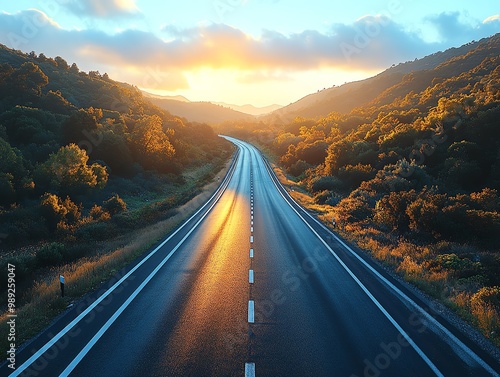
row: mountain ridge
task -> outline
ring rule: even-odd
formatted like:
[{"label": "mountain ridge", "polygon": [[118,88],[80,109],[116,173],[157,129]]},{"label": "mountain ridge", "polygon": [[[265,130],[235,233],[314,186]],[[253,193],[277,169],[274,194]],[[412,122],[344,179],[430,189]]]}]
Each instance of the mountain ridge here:
[{"label": "mountain ridge", "polygon": [[312,93],[262,118],[265,122],[273,124],[290,122],[298,116],[314,118],[327,116],[331,112],[346,114],[358,107],[368,104],[385,91],[401,82],[404,76],[411,73],[433,69],[453,58],[466,54],[489,39],[484,38],[478,41],[473,41],[459,47],[455,47],[428,55],[422,58],[394,65],[378,74],[369,78],[325,89],[316,93]]}]

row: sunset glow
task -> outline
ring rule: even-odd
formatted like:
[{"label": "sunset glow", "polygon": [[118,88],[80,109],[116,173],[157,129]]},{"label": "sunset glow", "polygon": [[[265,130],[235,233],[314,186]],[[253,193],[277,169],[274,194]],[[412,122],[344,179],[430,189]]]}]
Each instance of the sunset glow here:
[{"label": "sunset glow", "polygon": [[192,100],[205,101],[220,101],[240,104],[249,103],[260,106],[276,103],[284,105],[323,88],[369,77],[395,64],[421,57],[434,52],[492,35],[500,30],[500,18],[497,2],[492,0],[464,9],[464,5],[452,1],[436,2],[425,1],[410,5],[399,1],[361,1],[351,6],[335,1],[315,1],[311,3],[271,1],[195,1],[184,4],[168,2],[131,0],[83,1],[60,1],[44,2],[31,0],[25,2],[4,4],[0,17],[0,43],[25,52],[33,51],[54,57],[60,55],[70,63],[75,62],[83,71],[96,70],[106,72],[114,79],[128,82],[150,92],[167,95],[182,95]]}]

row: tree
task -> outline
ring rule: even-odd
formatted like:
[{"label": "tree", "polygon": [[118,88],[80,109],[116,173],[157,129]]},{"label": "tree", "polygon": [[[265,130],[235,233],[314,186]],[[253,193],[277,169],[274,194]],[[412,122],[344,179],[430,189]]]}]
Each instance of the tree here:
[{"label": "tree", "polygon": [[348,165],[339,169],[338,176],[344,183],[344,185],[352,190],[358,187],[363,181],[367,181],[374,178],[376,174],[376,170],[369,165],[357,164],[356,166]]},{"label": "tree", "polygon": [[58,56],[57,55],[54,59],[58,65],[58,67],[62,68],[64,70],[68,70],[69,68],[69,66],[67,62],[62,57]]},{"label": "tree", "polygon": [[70,111],[74,109],[74,106],[68,101],[64,98],[62,94],[59,90],[55,91],[50,90],[43,99],[43,103],[44,109],[55,113],[64,114],[69,114]]},{"label": "tree", "polygon": [[88,166],[88,157],[85,151],[74,144],[70,144],[69,146],[63,147],[56,153],[51,155],[48,160],[37,168],[36,174],[36,179],[42,187],[48,190],[56,192],[62,196],[84,194],[95,188],[102,188],[106,185],[108,178],[108,174],[106,168],[96,163]]},{"label": "tree", "polygon": [[79,73],[79,69],[77,65],[75,64],[77,63],[72,63],[71,67],[69,69],[70,72],[74,74],[78,74]]},{"label": "tree", "polygon": [[68,196],[64,201],[56,195],[48,193],[46,193],[41,197],[40,204],[40,208],[42,215],[45,219],[49,228],[53,231],[57,230],[58,225],[75,226],[79,222],[81,215],[81,206],[76,205]]},{"label": "tree", "polygon": [[147,169],[157,169],[161,171],[168,170],[167,166],[168,162],[175,154],[175,150],[170,141],[168,136],[163,130],[161,118],[157,115],[148,116],[146,115],[137,121],[131,135],[132,146],[135,153],[142,166]]},{"label": "tree", "polygon": [[113,216],[114,215],[127,210],[127,207],[125,202],[120,198],[118,194],[115,194],[110,198],[103,203],[104,208],[109,214]]},{"label": "tree", "polygon": [[11,80],[17,86],[18,90],[22,91],[24,99],[28,101],[32,101],[38,97],[40,97],[42,93],[42,88],[46,86],[49,82],[48,78],[38,66],[31,62],[24,62],[19,69],[15,70]]},{"label": "tree", "polygon": [[19,150],[10,146],[3,138],[0,138],[0,205],[6,206],[14,203],[23,188],[23,181],[26,177],[27,173],[23,163],[23,159]]},{"label": "tree", "polygon": [[78,111],[73,113],[63,124],[63,140],[64,144],[75,143],[80,143],[84,141],[88,141],[89,135],[92,137],[93,133],[98,129],[97,117],[94,115],[93,111],[83,109],[79,109]]}]

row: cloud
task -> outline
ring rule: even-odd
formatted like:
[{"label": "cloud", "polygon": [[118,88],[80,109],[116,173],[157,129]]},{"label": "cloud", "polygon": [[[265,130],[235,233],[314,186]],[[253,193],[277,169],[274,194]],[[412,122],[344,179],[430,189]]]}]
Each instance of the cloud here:
[{"label": "cloud", "polygon": [[493,15],[489,17],[486,18],[483,22],[483,24],[493,23],[496,22],[500,22],[500,16],[498,13],[497,15]]},{"label": "cloud", "polygon": [[474,22],[476,23],[466,22],[461,20],[461,14],[458,12],[445,12],[438,15],[426,17],[427,19],[436,30],[440,36],[441,40],[450,43],[463,43],[472,40],[480,39],[494,34],[500,31],[500,15],[494,15],[487,18],[482,22]]},{"label": "cloud", "polygon": [[[350,24],[333,24],[327,32],[312,30],[287,35],[271,30],[264,30],[259,37],[250,36],[240,30],[224,24],[207,24],[185,29],[168,26],[163,27],[163,36],[138,30],[127,30],[114,34],[108,34],[98,30],[65,30],[41,11],[27,10],[14,14],[0,13],[0,41],[10,47],[28,52],[32,50],[53,57],[58,55],[86,70],[98,70],[118,73],[117,79],[134,78],[133,83],[144,87],[154,85],[157,90],[166,89],[185,88],[188,84],[184,73],[207,69],[236,69],[243,73],[237,78],[241,82],[269,80],[278,81],[286,80],[292,73],[324,69],[372,71],[386,68],[394,63],[410,60],[450,47],[450,43],[462,44],[500,31],[500,17],[494,16],[474,25],[461,23],[459,13],[444,13],[427,19],[440,33],[441,42],[426,42],[418,33],[409,31],[392,19],[383,15],[367,15]],[[136,7],[132,1],[103,1],[103,11],[91,7],[96,3],[89,1],[82,3],[91,14],[108,14],[113,10],[132,11]]]},{"label": "cloud", "polygon": [[70,11],[80,16],[88,16],[98,18],[116,18],[129,17],[138,14],[139,10],[134,0],[66,0],[60,4]]}]

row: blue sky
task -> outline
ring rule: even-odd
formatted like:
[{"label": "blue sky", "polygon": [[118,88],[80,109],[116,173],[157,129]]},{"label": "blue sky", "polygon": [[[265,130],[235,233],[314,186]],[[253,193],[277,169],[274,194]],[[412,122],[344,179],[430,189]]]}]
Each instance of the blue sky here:
[{"label": "blue sky", "polygon": [[70,63],[76,62],[80,69],[105,71],[114,79],[128,82],[155,93],[169,95],[181,94],[192,100],[215,101],[262,106],[274,103],[285,105],[322,88],[368,77],[380,72],[391,65],[420,57],[500,32],[500,4],[497,0],[463,1],[433,0],[408,1],[398,0],[368,1],[229,0],[162,1],[146,0],[22,0],[2,4],[0,10],[0,43],[27,52],[33,51],[54,57],[59,55]]}]

